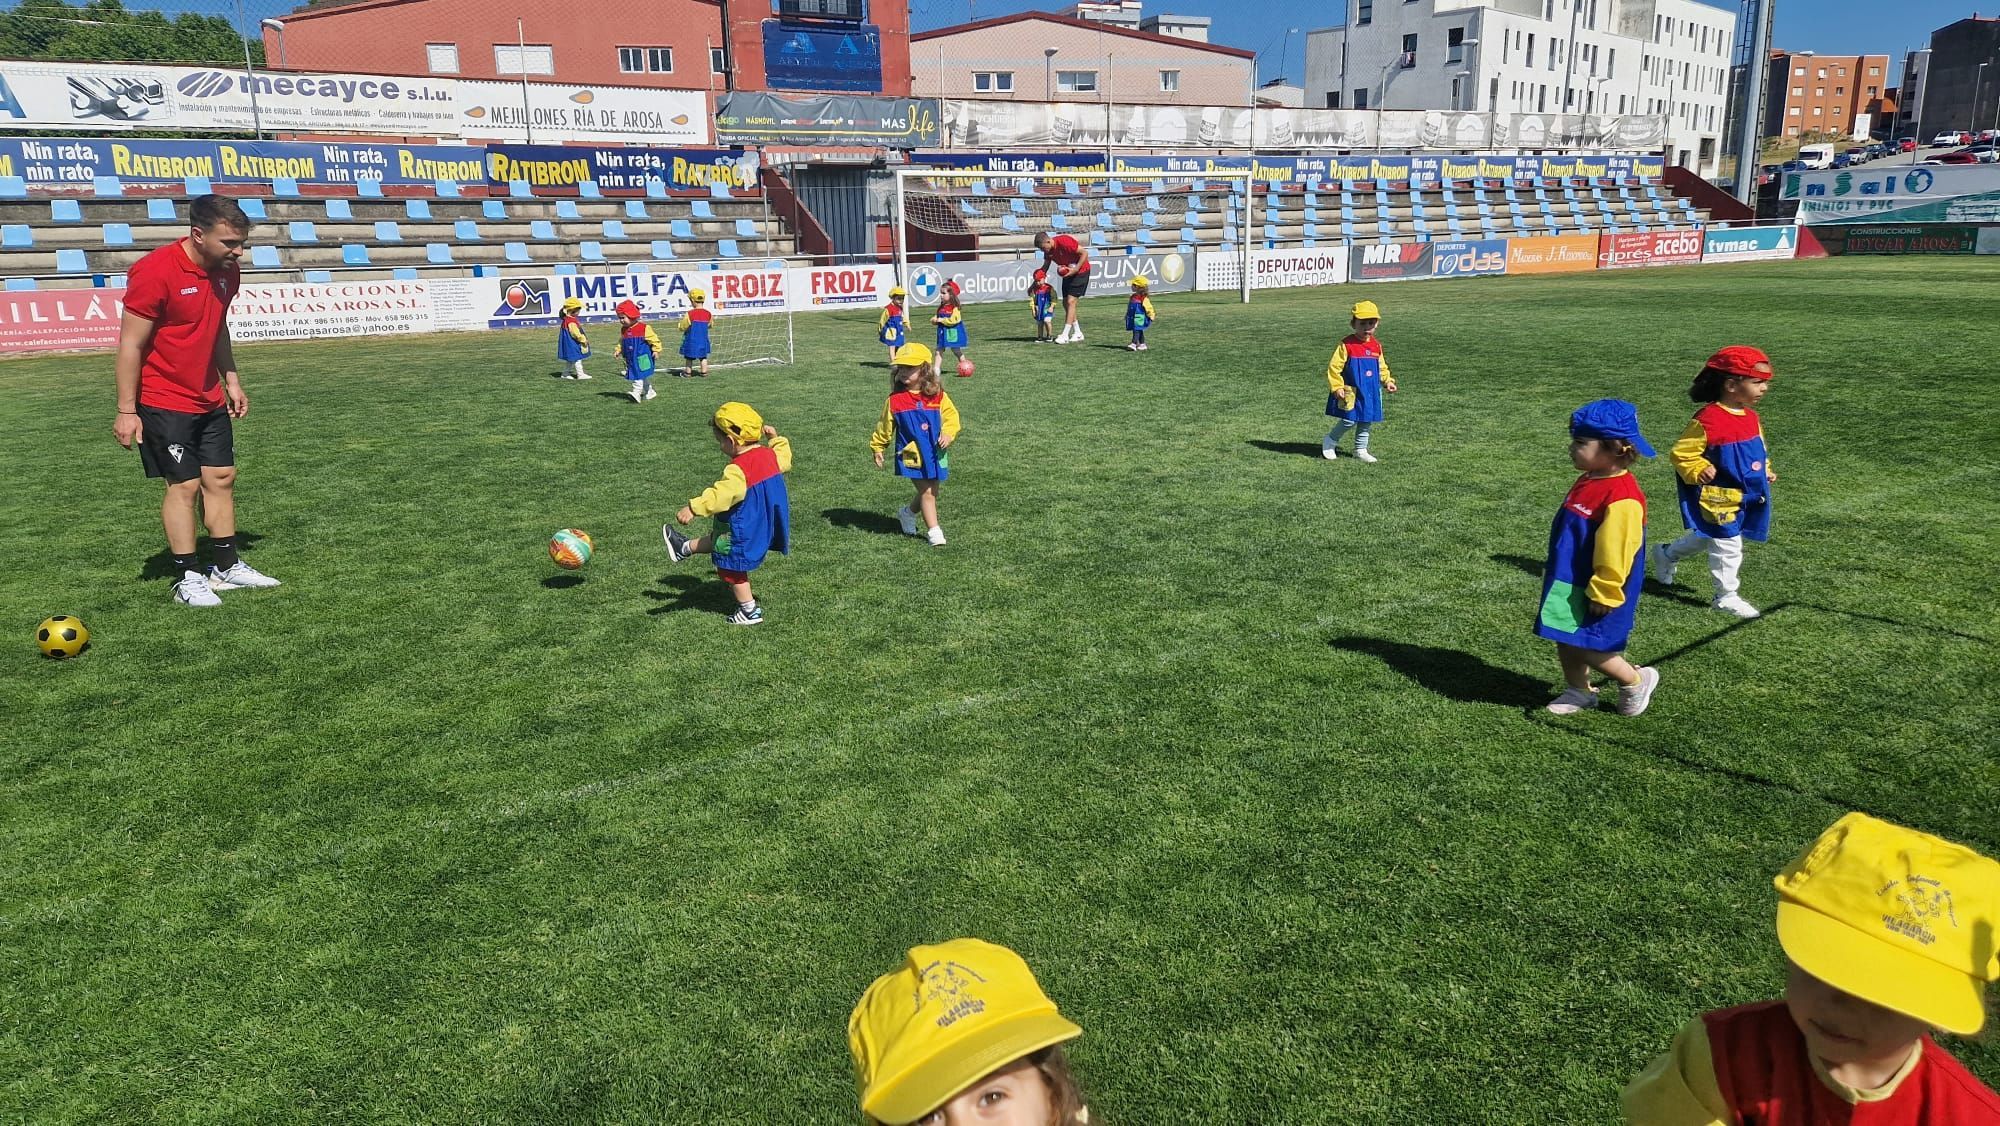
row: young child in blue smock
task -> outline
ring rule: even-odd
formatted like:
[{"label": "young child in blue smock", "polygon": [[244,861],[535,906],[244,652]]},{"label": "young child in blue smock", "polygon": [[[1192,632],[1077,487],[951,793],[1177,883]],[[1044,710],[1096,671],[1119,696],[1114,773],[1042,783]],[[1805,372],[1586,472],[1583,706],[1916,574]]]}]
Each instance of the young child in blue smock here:
[{"label": "young child in blue smock", "polygon": [[591,355],[587,339],[582,328],[579,315],[584,305],[580,299],[572,297],[564,301],[559,322],[557,349],[559,361],[570,366],[559,374],[562,379],[587,380],[593,378],[584,370],[583,361]]},{"label": "young child in blue smock", "polygon": [[1156,321],[1156,315],[1149,296],[1149,280],[1143,276],[1135,276],[1130,283],[1130,293],[1125,319],[1126,328],[1132,333],[1132,339],[1126,348],[1133,351],[1147,351],[1146,330]]},{"label": "young child in blue smock", "polygon": [[1368,464],[1379,460],[1369,450],[1372,426],[1384,418],[1382,393],[1395,393],[1397,388],[1376,335],[1382,314],[1374,301],[1355,302],[1351,310],[1351,333],[1336,347],[1327,369],[1329,395],[1326,413],[1338,421],[1322,440],[1322,457],[1335,461],[1339,442],[1349,429],[1355,430],[1353,458]]},{"label": "young child in blue smock", "polygon": [[712,348],[710,335],[711,313],[705,306],[705,291],[695,288],[690,293],[691,308],[683,316],[678,325],[682,334],[681,353],[686,365],[685,375],[705,378],[708,374],[708,361]]}]

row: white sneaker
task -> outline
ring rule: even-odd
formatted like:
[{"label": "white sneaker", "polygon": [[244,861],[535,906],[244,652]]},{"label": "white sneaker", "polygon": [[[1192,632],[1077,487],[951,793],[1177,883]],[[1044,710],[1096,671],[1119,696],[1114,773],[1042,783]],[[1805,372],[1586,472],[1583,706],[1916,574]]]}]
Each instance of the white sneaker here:
[{"label": "white sneaker", "polygon": [[933,526],[928,529],[927,538],[931,546],[945,546],[947,541],[943,532],[940,526]]},{"label": "white sneaker", "polygon": [[1338,456],[1337,447],[1336,443],[1332,440],[1327,438],[1322,438],[1322,456],[1327,460],[1337,460]]},{"label": "white sneaker", "polygon": [[1563,693],[1545,707],[1547,712],[1559,715],[1569,715],[1597,708],[1597,696],[1594,690],[1567,688]]},{"label": "white sneaker", "polygon": [[247,588],[269,588],[281,585],[280,581],[259,572],[246,563],[240,560],[225,571],[212,567],[206,578],[207,585],[213,591],[224,591]]},{"label": "white sneaker", "polygon": [[1365,463],[1373,464],[1380,460],[1366,449],[1357,449],[1352,455],[1355,459]]},{"label": "white sneaker", "polygon": [[630,398],[636,403],[643,402],[643,395],[641,389],[635,384],[628,393]]},{"label": "white sneaker", "polygon": [[644,397],[645,401],[649,401],[657,397],[657,390],[649,386],[646,390]]},{"label": "white sneaker", "polygon": [[589,380],[593,378],[591,375],[586,372],[580,372],[573,377],[578,380]]},{"label": "white sneaker", "polygon": [[1070,335],[1066,330],[1063,333],[1054,338],[1053,343],[1058,345],[1062,345],[1070,343]]},{"label": "white sneaker", "polygon": [[182,580],[173,587],[173,600],[194,607],[213,607],[221,605],[221,600],[212,590],[202,575],[195,571],[185,571]]},{"label": "white sneaker", "polygon": [[1135,342],[1126,345],[1127,350],[1136,352],[1141,350],[1142,346]]},{"label": "white sneaker", "polygon": [[1674,584],[1677,561],[1667,554],[1667,544],[1657,544],[1651,550],[1651,571],[1653,579],[1662,586],[1670,586]]},{"label": "white sneaker", "polygon": [[1142,352],[1147,351],[1149,346],[1145,343],[1141,343],[1137,345],[1136,350]]},{"label": "white sneaker", "polygon": [[558,373],[557,378],[564,380],[573,380],[577,378],[573,373],[564,372]]},{"label": "white sneaker", "polygon": [[896,516],[904,534],[911,536],[917,536],[922,534],[917,523],[917,517],[907,505],[902,507],[897,511]]},{"label": "white sneaker", "polygon": [[1618,690],[1617,700],[1613,706],[1618,715],[1634,718],[1646,711],[1659,681],[1659,675],[1656,669],[1651,667],[1642,667],[1637,670],[1640,679],[1638,684],[1629,687],[1621,686]]},{"label": "white sneaker", "polygon": [[1715,599],[1712,605],[1716,609],[1730,614],[1740,619],[1748,620],[1759,618],[1762,612],[1738,595],[1733,594]]},{"label": "white sneaker", "polygon": [[1072,334],[1070,343],[1084,343],[1085,337],[1080,328]]}]

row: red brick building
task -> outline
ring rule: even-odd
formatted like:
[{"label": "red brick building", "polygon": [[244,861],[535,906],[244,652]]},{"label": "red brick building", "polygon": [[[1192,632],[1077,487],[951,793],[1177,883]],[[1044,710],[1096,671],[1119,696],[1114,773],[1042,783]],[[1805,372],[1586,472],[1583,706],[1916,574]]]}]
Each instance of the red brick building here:
[{"label": "red brick building", "polygon": [[[446,76],[469,79],[518,79],[524,72],[530,81],[723,91],[728,89],[812,93],[769,85],[766,64],[769,25],[776,22],[773,0],[596,0],[588,4],[541,3],[504,6],[473,0],[354,0],[304,8],[267,23],[263,32],[267,56],[279,69]],[[905,0],[875,0],[868,5],[869,24],[880,33],[881,89],[855,92],[899,97],[910,95],[909,14]]]},{"label": "red brick building", "polygon": [[1887,55],[1835,56],[1809,53],[1772,51],[1765,134],[1774,137],[1801,137],[1811,135],[1852,135],[1858,115],[1870,115],[1869,130],[1887,129],[1893,126],[1892,76]]}]

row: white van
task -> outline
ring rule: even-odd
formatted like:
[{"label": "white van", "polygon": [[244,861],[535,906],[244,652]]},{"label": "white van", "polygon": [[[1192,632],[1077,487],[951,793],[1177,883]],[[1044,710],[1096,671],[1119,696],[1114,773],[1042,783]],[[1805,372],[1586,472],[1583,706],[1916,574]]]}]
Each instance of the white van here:
[{"label": "white van", "polygon": [[1813,144],[1800,147],[1797,158],[1811,169],[1817,170],[1830,168],[1835,155],[1835,146],[1831,144]]}]

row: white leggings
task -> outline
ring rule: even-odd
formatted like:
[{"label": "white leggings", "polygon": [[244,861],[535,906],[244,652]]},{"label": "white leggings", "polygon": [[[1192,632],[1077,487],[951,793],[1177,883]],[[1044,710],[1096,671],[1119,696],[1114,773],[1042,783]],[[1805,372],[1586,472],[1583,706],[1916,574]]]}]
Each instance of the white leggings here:
[{"label": "white leggings", "polygon": [[1717,599],[1738,594],[1740,568],[1743,556],[1743,540],[1741,536],[1711,538],[1693,530],[1667,545],[1663,550],[1667,558],[1675,561],[1706,550]]}]

